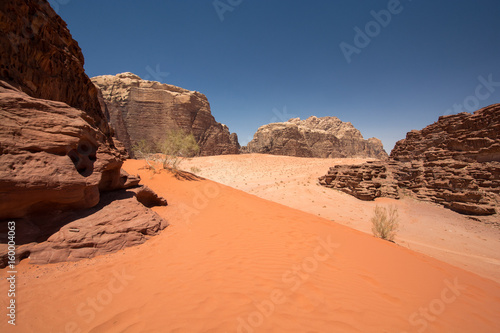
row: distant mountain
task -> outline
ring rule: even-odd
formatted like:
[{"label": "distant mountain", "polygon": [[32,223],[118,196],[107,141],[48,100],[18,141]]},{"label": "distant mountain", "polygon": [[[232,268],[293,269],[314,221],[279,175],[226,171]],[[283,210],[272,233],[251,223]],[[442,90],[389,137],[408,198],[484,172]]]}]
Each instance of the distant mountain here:
[{"label": "distant mountain", "polygon": [[343,122],[339,119],[335,117],[325,117],[319,118],[312,116],[305,120],[295,118],[285,122],[268,124],[260,127],[255,134],[253,140],[249,142],[247,146],[242,148],[242,152],[253,153],[261,153],[302,157],[336,158],[347,157],[370,157],[382,159],[387,158],[387,154],[383,148],[382,142],[376,138],[372,138],[365,140],[359,131],[349,122]]},{"label": "distant mountain", "polygon": [[161,141],[167,134],[169,130],[181,129],[194,135],[200,147],[200,155],[205,156],[209,155],[238,154],[240,148],[236,133],[231,134],[227,126],[217,122],[211,113],[210,106],[206,96],[199,92],[191,91],[171,85],[153,81],[143,80],[137,75],[130,73],[122,73],[114,76],[110,75],[98,76],[91,79],[94,84],[100,89],[110,114],[110,123],[115,129],[117,138],[123,143],[130,153],[134,144],[143,139],[152,142]]}]

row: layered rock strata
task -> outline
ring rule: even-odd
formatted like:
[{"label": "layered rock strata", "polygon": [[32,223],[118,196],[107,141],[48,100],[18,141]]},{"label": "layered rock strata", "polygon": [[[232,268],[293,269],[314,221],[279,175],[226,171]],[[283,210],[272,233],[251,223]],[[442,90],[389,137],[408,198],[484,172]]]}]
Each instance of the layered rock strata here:
[{"label": "layered rock strata", "polygon": [[2,52],[0,52],[0,77],[17,89],[35,98],[45,99],[63,102],[72,107],[85,111],[92,123],[107,136],[111,136],[106,116],[98,97],[99,93],[86,74],[83,67],[84,57],[78,44],[72,37],[65,22],[54,11],[46,0],[19,1],[15,0],[1,0],[0,5],[0,45]]},{"label": "layered rock strata", "polygon": [[200,155],[238,154],[240,148],[236,133],[230,133],[228,127],[217,122],[211,113],[210,105],[205,95],[195,91],[191,91],[171,85],[144,80],[132,73],[122,73],[114,76],[108,75],[91,78],[95,85],[102,91],[103,99],[109,111],[111,124],[115,128],[118,139],[122,141],[127,149],[132,153],[134,145],[143,140],[150,142],[160,142],[164,139],[170,130],[180,129],[188,133],[193,133],[200,147]]},{"label": "layered rock strata", "polygon": [[336,188],[364,200],[370,200],[382,196],[397,198],[402,190],[422,200],[435,202],[460,213],[472,215],[493,215],[499,213],[500,197],[500,104],[495,104],[477,111],[473,114],[464,113],[442,117],[435,123],[419,131],[408,132],[406,139],[399,141],[392,152],[389,161],[382,163],[369,163],[353,166],[337,166],[330,169],[327,175],[320,177],[319,181],[321,185],[332,188]]},{"label": "layered rock strata", "polygon": [[343,166],[339,165],[330,168],[327,175],[320,177],[319,181],[322,186],[338,189],[343,192],[354,196],[362,200],[373,200],[378,197],[384,196],[399,199],[398,189],[393,177],[393,170],[392,165],[378,161],[371,161],[364,164]]},{"label": "layered rock strata", "polygon": [[[42,263],[81,258],[114,251],[125,246],[137,244],[163,229],[167,224],[141,203],[141,198],[154,199],[148,191],[140,189],[138,178],[127,175],[120,168],[127,153],[115,139],[108,123],[106,106],[99,101],[99,92],[84,72],[82,52],[71,36],[63,20],[56,14],[46,0],[28,1],[5,0],[0,2],[0,76],[0,182],[0,267],[8,263],[7,232],[8,221],[16,222],[16,260],[29,256],[37,262]],[[83,219],[81,227],[86,231],[76,238],[58,234],[69,225]],[[131,186],[136,188],[126,199],[122,197]],[[158,205],[166,202],[157,199]]]},{"label": "layered rock strata", "polygon": [[436,122],[419,131],[415,130],[408,132],[406,138],[397,142],[391,153],[391,158],[397,161],[409,161],[420,160],[429,161],[449,159],[470,162],[500,162],[500,104],[494,104],[470,114],[465,112],[459,114],[443,116]]}]

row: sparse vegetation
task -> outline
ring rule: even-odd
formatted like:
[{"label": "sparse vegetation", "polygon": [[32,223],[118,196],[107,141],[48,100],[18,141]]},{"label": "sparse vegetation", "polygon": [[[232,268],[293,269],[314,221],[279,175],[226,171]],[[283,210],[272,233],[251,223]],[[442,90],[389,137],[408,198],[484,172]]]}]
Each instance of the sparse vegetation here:
[{"label": "sparse vegetation", "polygon": [[143,139],[133,146],[133,153],[139,158],[145,160],[149,168],[155,171],[157,170],[157,164],[160,163],[162,168],[173,171],[174,173],[178,172],[180,164],[184,158],[193,157],[198,153],[199,147],[192,133],[186,133],[181,130],[177,129],[168,131],[165,139],[159,142],[151,142]]},{"label": "sparse vegetation", "polygon": [[374,236],[393,242],[399,225],[399,217],[397,208],[393,206],[388,207],[390,208],[382,207],[377,205],[374,210],[374,215],[371,219],[372,225],[372,231]]},{"label": "sparse vegetation", "polygon": [[164,169],[170,169],[174,171],[178,171],[178,167],[184,158],[195,156],[199,151],[199,147],[192,133],[188,134],[181,130],[172,130],[167,133],[167,137],[159,145],[159,150],[163,156],[162,164]]},{"label": "sparse vegetation", "polygon": [[145,160],[148,166],[148,168],[156,172],[157,168],[156,165],[157,161],[154,144],[144,139],[142,139],[132,146],[132,150],[134,154],[137,158]]},{"label": "sparse vegetation", "polygon": [[193,174],[197,174],[202,171],[201,170],[201,169],[195,166],[194,166],[193,167],[192,166],[190,170]]}]

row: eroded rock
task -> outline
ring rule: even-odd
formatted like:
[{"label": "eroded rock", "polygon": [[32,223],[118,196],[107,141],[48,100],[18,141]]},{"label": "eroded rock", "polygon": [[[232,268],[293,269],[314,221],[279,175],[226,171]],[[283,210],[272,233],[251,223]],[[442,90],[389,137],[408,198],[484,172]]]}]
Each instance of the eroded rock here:
[{"label": "eroded rock", "polygon": [[392,165],[379,161],[374,161],[359,165],[351,165],[347,166],[339,165],[330,168],[327,174],[319,178],[319,183],[326,187],[338,189],[359,199],[369,201],[382,196],[399,199],[399,195],[398,188],[395,182],[393,169]]},{"label": "eroded rock", "polygon": [[[135,190],[120,190],[103,193],[98,205],[92,208],[74,211],[54,211],[50,214],[38,214],[36,218],[32,217],[23,218],[16,221],[16,252],[18,259],[30,257],[30,263],[37,264],[55,263],[65,261],[76,261],[114,252],[127,247],[141,244],[164,229],[169,224],[148,207],[156,205],[145,205],[139,202],[138,194],[144,190],[151,194],[152,190],[139,188]],[[8,261],[5,252],[0,251],[0,267],[5,267]],[[156,197],[158,201],[162,201],[166,204],[163,198]]]},{"label": "eroded rock", "polygon": [[249,153],[260,153],[301,157],[337,158],[348,157],[370,157],[383,159],[387,158],[387,154],[384,150],[381,141],[375,138],[364,140],[360,132],[350,123],[343,122],[335,117],[325,117],[319,118],[312,116],[305,120],[301,120],[298,118],[290,119],[289,121],[280,123],[274,123],[262,126],[258,129],[253,138],[242,151]]},{"label": "eroded rock", "polygon": [[110,121],[115,129],[118,139],[122,141],[129,152],[136,143],[145,140],[151,142],[161,142],[166,136],[169,130],[181,129],[188,133],[193,133],[200,147],[200,156],[228,154],[238,154],[240,148],[236,134],[230,133],[228,127],[215,121],[211,113],[209,103],[205,95],[195,91],[191,91],[171,85],[152,81],[143,80],[137,75],[130,73],[122,73],[114,76],[107,75],[91,78],[95,85],[102,91],[103,99],[106,104],[110,114]]},{"label": "eroded rock", "polygon": [[[0,2],[0,129],[0,259],[0,266],[6,264],[7,244],[7,221],[15,221],[16,227],[17,260],[32,254],[33,262],[53,262],[88,257],[140,243],[166,226],[165,222],[137,200],[133,192],[128,193],[129,197],[117,196],[116,190],[138,186],[139,179],[120,171],[126,152],[114,138],[106,118],[106,105],[99,101],[99,92],[84,72],[82,52],[71,36],[64,22],[52,9],[46,0],[26,1],[5,0]],[[84,230],[78,237],[64,233],[72,227]],[[75,227],[75,221],[82,224]]]},{"label": "eroded rock", "polygon": [[500,104],[495,104],[476,111],[472,114],[464,112],[459,114],[443,116],[436,122],[419,131],[415,130],[408,132],[406,138],[397,142],[390,156],[396,161],[412,161],[416,159],[430,161],[448,159],[470,162],[500,162]]},{"label": "eroded rock", "polygon": [[[337,166],[330,169],[327,175],[320,177],[319,181],[322,186],[338,189],[364,200],[372,200],[378,196],[399,197],[395,193],[406,191],[421,200],[431,201],[463,214],[484,216],[500,214],[500,158],[498,147],[500,147],[500,104],[495,104],[477,111],[473,114],[464,113],[442,117],[435,123],[419,131],[414,130],[408,133],[406,139],[399,141],[392,152],[389,161],[349,166]],[[496,224],[500,225],[498,218]]]}]

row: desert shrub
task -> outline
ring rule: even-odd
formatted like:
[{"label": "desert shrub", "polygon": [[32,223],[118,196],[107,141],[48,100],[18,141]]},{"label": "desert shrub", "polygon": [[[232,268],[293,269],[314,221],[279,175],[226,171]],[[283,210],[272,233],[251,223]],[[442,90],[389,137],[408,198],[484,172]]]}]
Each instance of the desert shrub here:
[{"label": "desert shrub", "polygon": [[149,169],[156,171],[156,167],[155,164],[157,159],[154,144],[149,141],[142,139],[133,145],[132,150],[135,157],[141,159],[145,160],[147,164]]},{"label": "desert shrub", "polygon": [[199,152],[199,147],[192,133],[185,133],[184,131],[176,129],[178,130],[172,130],[168,132],[165,139],[158,144],[158,149],[163,155],[162,166],[166,169],[170,169],[174,171],[177,171],[180,164],[184,158],[193,157]]},{"label": "desert shrub", "polygon": [[399,217],[397,208],[391,205],[388,209],[385,207],[381,207],[377,205],[374,210],[374,215],[371,219],[372,225],[372,231],[374,236],[393,242],[399,225],[398,221]]},{"label": "desert shrub", "polygon": [[179,165],[184,158],[195,156],[199,152],[199,147],[192,133],[186,133],[183,131],[178,129],[168,131],[164,140],[158,140],[154,142],[143,139],[139,141],[132,147],[135,157],[145,160],[149,168],[155,171],[157,170],[157,165],[160,164],[162,168],[171,170],[175,172],[178,171]]},{"label": "desert shrub", "polygon": [[196,174],[200,172],[201,170],[200,168],[193,166],[194,167],[190,167],[192,168],[190,169],[193,174]]}]

